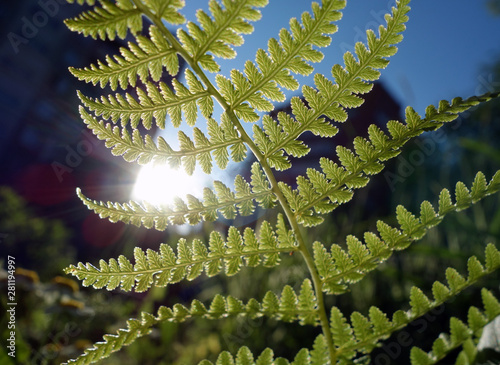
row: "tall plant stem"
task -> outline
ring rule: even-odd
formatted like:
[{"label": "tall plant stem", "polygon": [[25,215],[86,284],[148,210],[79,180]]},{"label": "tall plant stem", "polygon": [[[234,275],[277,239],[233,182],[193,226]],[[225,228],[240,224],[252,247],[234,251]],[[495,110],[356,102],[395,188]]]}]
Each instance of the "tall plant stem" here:
[{"label": "tall plant stem", "polygon": [[247,133],[232,109],[223,96],[217,90],[201,68],[185,50],[182,46],[166,27],[163,23],[160,17],[153,13],[139,0],[132,0],[135,5],[160,29],[171,45],[176,52],[181,55],[206,86],[208,92],[218,101],[229,117],[237,130],[242,141],[249,147],[264,171],[269,181],[272,190],[279,202],[293,231],[299,247],[299,251],[304,259],[310,273],[313,283],[317,300],[318,310],[323,333],[329,350],[330,364],[334,365],[337,358],[323,296],[322,283],[317,270],[312,256],[305,242],[299,225],[292,211],[278,185],[277,181],[271,168],[265,158],[252,139]]}]

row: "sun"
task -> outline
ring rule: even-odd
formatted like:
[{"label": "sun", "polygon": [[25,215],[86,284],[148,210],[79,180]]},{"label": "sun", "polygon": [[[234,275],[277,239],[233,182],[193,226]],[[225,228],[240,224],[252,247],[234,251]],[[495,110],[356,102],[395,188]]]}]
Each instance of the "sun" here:
[{"label": "sun", "polygon": [[186,174],[182,169],[174,169],[167,165],[159,165],[149,164],[143,166],[139,172],[132,193],[132,198],[137,201],[145,201],[155,205],[167,205],[171,204],[176,196],[183,198],[188,194],[196,195],[202,187],[201,177],[196,174],[190,175]]}]

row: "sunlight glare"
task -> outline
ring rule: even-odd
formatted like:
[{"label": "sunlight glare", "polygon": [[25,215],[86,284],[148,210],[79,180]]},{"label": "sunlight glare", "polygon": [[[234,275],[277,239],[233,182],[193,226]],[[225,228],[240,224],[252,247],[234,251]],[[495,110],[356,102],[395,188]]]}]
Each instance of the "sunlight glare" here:
[{"label": "sunlight glare", "polygon": [[166,205],[171,204],[176,196],[180,197],[184,199],[187,193],[195,195],[201,190],[202,186],[200,177],[195,174],[190,176],[180,169],[176,170],[167,165],[157,165],[149,164],[142,167],[137,177],[132,194],[132,199],[139,201],[146,201],[155,205]]}]

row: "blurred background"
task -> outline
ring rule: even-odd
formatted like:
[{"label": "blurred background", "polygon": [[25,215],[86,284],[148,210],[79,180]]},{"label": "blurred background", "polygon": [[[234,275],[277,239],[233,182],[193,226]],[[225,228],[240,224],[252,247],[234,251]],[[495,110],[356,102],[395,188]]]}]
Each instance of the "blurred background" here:
[{"label": "blurred background", "polygon": [[[115,54],[127,41],[107,42],[85,38],[66,29],[62,20],[77,15],[83,8],[56,0],[20,0],[1,3],[0,94],[0,250],[3,270],[7,254],[16,258],[16,301],[17,358],[13,360],[0,349],[0,364],[57,364],[80,353],[88,345],[125,326],[125,320],[145,310],[154,311],[159,305],[188,304],[194,297],[206,303],[217,293],[228,293],[245,301],[252,297],[262,298],[267,290],[279,292],[286,283],[297,289],[308,272],[297,255],[283,258],[283,264],[273,270],[261,268],[246,270],[234,277],[205,278],[153,290],[145,294],[88,290],[61,272],[67,265],[81,261],[96,264],[100,258],[132,257],[133,247],[157,249],[161,242],[175,244],[181,234],[204,239],[215,225],[206,224],[190,229],[149,230],[103,220],[85,208],[74,192],[78,186],[90,198],[106,201],[130,201],[144,170],[115,156],[83,126],[78,113],[77,89],[94,98],[108,92],[76,80],[68,71],[68,67],[86,67],[109,54]],[[278,176],[293,186],[296,176],[317,165],[319,156],[334,157],[335,145],[351,146],[355,135],[365,135],[370,123],[383,127],[389,119],[401,119],[408,104],[422,114],[427,105],[457,96],[466,97],[500,89],[500,7],[498,1],[459,2],[449,0],[437,2],[414,2],[404,41],[361,108],[349,112],[350,120],[332,142],[306,134],[301,137],[313,148],[307,158],[296,161],[293,168]],[[310,231],[310,242],[319,238],[325,244],[344,244],[348,233],[361,237],[366,230],[374,231],[378,218],[395,225],[394,208],[400,203],[417,214],[421,202],[427,199],[436,205],[438,192],[445,187],[453,190],[458,179],[470,186],[476,171],[483,170],[488,180],[500,167],[500,104],[496,100],[463,114],[459,119],[438,132],[425,134],[416,140],[345,207],[337,209],[324,224]],[[448,217],[422,241],[397,255],[360,283],[352,286],[351,293],[327,300],[349,313],[356,310],[366,313],[371,304],[389,312],[408,307],[408,293],[413,284],[429,293],[433,280],[444,280],[444,267],[451,266],[465,274],[465,259],[476,253],[482,260],[485,244],[500,242],[500,199],[495,195],[475,205],[471,210]],[[271,345],[277,356],[293,358],[296,347],[311,346],[318,331],[265,319],[239,319],[214,322],[198,320],[179,325],[164,323],[150,335],[111,357],[104,364],[192,364],[206,358],[213,360],[221,350],[234,351],[245,343],[256,353]],[[366,28],[376,29],[394,2],[363,0],[348,4],[331,47],[325,50],[325,61],[315,69],[329,77],[332,64],[342,62],[342,55],[363,40]],[[429,352],[432,338],[449,325],[446,319],[452,314],[466,319],[466,303],[478,305],[478,290],[470,289],[426,322],[410,326],[412,344],[395,348],[393,337],[372,355],[373,364],[405,364],[411,345],[418,343]],[[238,69],[285,26],[289,18],[311,9],[308,1],[274,1],[262,10],[263,18],[238,50],[239,59],[220,62],[226,76],[233,67]],[[259,211],[254,217],[216,223],[215,228],[222,231],[229,225],[254,226],[267,215]],[[216,177],[231,182],[236,173],[246,174],[251,158]],[[191,21],[197,8],[208,9],[204,1],[191,1],[183,12]],[[6,304],[6,272],[2,270],[0,282],[2,305]],[[483,285],[498,292],[498,276],[489,278]],[[175,146],[175,131],[169,130],[159,132]],[[205,184],[209,179],[195,174],[196,183]],[[6,331],[6,320],[2,315],[0,331]],[[302,83],[312,85],[311,78],[299,78]],[[278,110],[291,110],[286,102]],[[443,363],[454,363],[453,355]],[[165,178],[169,180],[175,172],[168,172]]]}]

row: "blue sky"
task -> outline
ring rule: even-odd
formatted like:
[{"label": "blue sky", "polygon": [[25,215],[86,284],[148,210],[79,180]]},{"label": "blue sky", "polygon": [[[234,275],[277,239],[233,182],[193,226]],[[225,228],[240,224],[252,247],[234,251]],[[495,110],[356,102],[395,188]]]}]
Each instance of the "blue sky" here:
[{"label": "blue sky", "polygon": [[[441,0],[437,1],[413,1],[409,4],[412,8],[403,41],[399,46],[399,52],[393,57],[387,69],[383,71],[381,80],[403,106],[412,105],[418,112],[422,112],[428,104],[435,104],[442,99],[450,99],[456,96],[467,97],[474,94],[486,92],[492,82],[498,84],[499,80],[493,80],[491,75],[483,67],[500,58],[500,17],[493,16],[487,9],[486,0],[474,1]],[[331,77],[330,70],[333,64],[342,62],[342,54],[357,41],[364,41],[366,28],[375,29],[383,20],[383,15],[394,5],[394,1],[384,0],[357,0],[347,2],[343,18],[337,24],[340,30],[333,36],[332,45],[324,50],[325,58],[321,65],[316,65],[316,71]],[[262,9],[263,18],[255,24],[255,32],[249,36],[245,36],[245,44],[237,49],[239,59],[224,62],[222,73],[227,74],[231,68],[242,70],[244,62],[247,58],[254,59],[257,48],[266,48],[268,38],[277,36],[280,29],[284,27],[288,28],[289,17],[299,17],[303,11],[310,11],[310,2],[302,0],[271,0],[269,5]],[[205,1],[188,1],[183,13],[192,21],[196,7],[206,8]],[[311,80],[303,80],[311,85]]]}]

